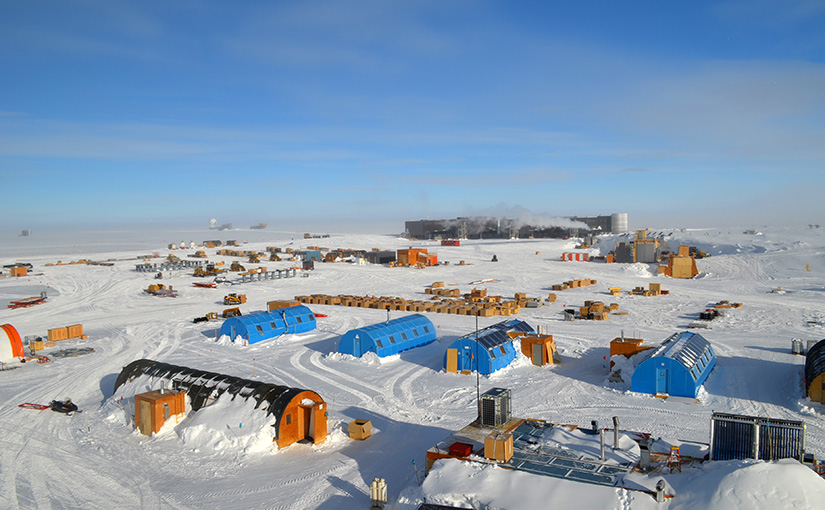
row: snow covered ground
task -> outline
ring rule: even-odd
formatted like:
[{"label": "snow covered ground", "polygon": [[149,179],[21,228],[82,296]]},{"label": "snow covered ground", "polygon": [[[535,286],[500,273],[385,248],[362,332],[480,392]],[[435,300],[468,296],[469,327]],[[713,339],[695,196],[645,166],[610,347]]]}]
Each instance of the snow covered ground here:
[{"label": "snow covered ground", "polygon": [[[342,235],[306,240],[298,233],[267,231],[118,232],[9,237],[0,251],[1,263],[31,262],[35,270],[29,277],[0,279],[0,323],[10,323],[23,335],[45,335],[48,329],[82,322],[89,339],[64,341],[44,354],[69,347],[94,347],[94,353],[0,372],[0,438],[0,508],[368,508],[369,483],[377,476],[386,479],[395,509],[414,508],[421,500],[474,508],[536,508],[537,503],[597,508],[814,508],[825,499],[825,482],[794,461],[709,463],[664,477],[677,496],[660,505],[643,492],[593,486],[452,461],[440,461],[422,485],[425,450],[476,418],[476,378],[443,371],[445,349],[455,338],[475,330],[475,317],[427,314],[439,330],[437,342],[390,358],[340,356],[335,352],[341,335],[353,328],[385,320],[387,311],[313,304],[319,330],[309,334],[289,335],[246,347],[218,341],[215,322],[194,324],[192,318],[223,309],[222,298],[228,291],[248,294],[243,312],[265,309],[267,301],[314,293],[398,296],[425,300],[424,287],[441,280],[469,293],[475,280],[496,279],[483,285],[491,295],[545,297],[553,284],[576,278],[595,278],[597,285],[557,292],[558,301],[515,316],[552,333],[564,362],[553,367],[535,367],[521,355],[511,366],[481,379],[481,391],[494,387],[511,388],[515,416],[586,426],[595,419],[606,425],[616,415],[624,428],[673,441],[708,442],[711,412],[718,411],[806,421],[808,451],[825,458],[825,408],[806,399],[802,385],[804,358],[790,353],[791,338],[825,339],[825,229],[767,227],[748,235],[741,229],[667,230],[669,245],[692,244],[713,255],[697,262],[701,275],[689,281],[658,277],[653,266],[560,261],[560,254],[573,248],[574,240],[478,240],[451,247],[378,235]],[[139,357],[316,391],[329,403],[329,438],[323,445],[295,444],[278,452],[262,433],[261,413],[231,402],[180,418],[151,439],[132,430],[124,402],[137,388],[123,387],[114,393],[114,382],[122,367]],[[168,254],[167,244],[208,239],[248,241],[238,249],[261,249],[271,246],[383,249],[425,246],[451,264],[423,270],[343,263],[317,264],[310,276],[207,289],[193,288],[191,271],[165,272],[163,283],[179,290],[179,298],[158,298],[142,293],[155,276],[134,271],[137,255]],[[629,384],[607,382],[608,342],[621,334],[639,336],[652,346],[691,323],[706,306],[724,299],[744,303],[701,331],[717,352],[717,364],[695,404],[629,392]],[[627,314],[604,321],[562,321],[562,308],[582,305],[585,300],[616,301]],[[17,408],[23,401],[44,403],[69,396],[84,411],[71,416]],[[646,286],[659,281],[669,296],[609,296],[606,288]],[[373,436],[363,442],[348,439],[345,425],[358,417],[373,421]],[[9,301],[39,294],[46,289],[48,302],[26,309],[6,309]],[[80,259],[111,260],[113,265],[45,265]],[[607,235],[590,253],[605,253],[619,238]],[[292,266],[290,262],[262,262],[269,270]],[[502,318],[479,318],[479,328],[498,322]],[[207,251],[210,261],[237,260]]]}]

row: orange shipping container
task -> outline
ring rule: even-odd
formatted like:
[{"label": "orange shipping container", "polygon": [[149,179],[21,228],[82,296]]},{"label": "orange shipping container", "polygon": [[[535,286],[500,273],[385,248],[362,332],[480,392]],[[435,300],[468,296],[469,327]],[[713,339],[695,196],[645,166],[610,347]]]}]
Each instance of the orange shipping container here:
[{"label": "orange shipping container", "polygon": [[68,339],[68,328],[64,327],[60,328],[48,329],[48,341],[60,341]]},{"label": "orange shipping container", "polygon": [[268,312],[277,309],[281,309],[299,305],[299,302],[295,301],[271,301],[267,303]]},{"label": "orange shipping container", "polygon": [[84,335],[83,328],[82,324],[73,325],[67,326],[68,338],[72,339],[75,338],[80,338]]}]

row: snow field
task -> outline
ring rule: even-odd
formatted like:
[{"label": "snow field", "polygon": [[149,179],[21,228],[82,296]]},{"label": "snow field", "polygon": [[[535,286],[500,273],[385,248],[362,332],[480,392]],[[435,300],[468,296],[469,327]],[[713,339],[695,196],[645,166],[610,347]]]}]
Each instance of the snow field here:
[{"label": "snow field", "polygon": [[[190,241],[185,233],[126,244],[132,250],[96,252],[92,241],[66,254],[59,245],[31,250],[18,245],[12,258],[33,263],[34,276],[0,279],[0,298],[7,301],[48,290],[48,302],[28,309],[2,309],[0,321],[13,324],[22,335],[43,334],[50,328],[82,322],[89,340],[63,342],[57,346],[92,346],[96,352],[43,365],[30,363],[0,374],[0,388],[6,404],[0,407],[0,506],[12,508],[366,508],[371,479],[385,477],[393,501],[405,492],[398,509],[424,495],[435,502],[516,509],[530,499],[505,499],[527,474],[480,482],[493,476],[477,466],[438,466],[422,487],[417,487],[413,460],[422,479],[425,450],[476,418],[476,377],[443,372],[444,350],[455,338],[475,330],[475,317],[427,314],[438,328],[439,341],[389,358],[337,355],[337,340],[349,329],[386,320],[387,311],[316,305],[318,331],[286,336],[249,346],[216,341],[217,322],[193,324],[192,318],[223,309],[222,298],[228,291],[248,294],[244,312],[264,309],[267,301],[312,293],[382,295],[425,300],[424,287],[439,280],[469,293],[477,279],[497,279],[483,285],[491,295],[545,297],[553,284],[576,278],[596,278],[598,285],[557,292],[558,302],[520,312],[515,318],[548,327],[563,359],[559,366],[534,368],[525,357],[480,381],[480,392],[495,386],[512,389],[513,415],[583,425],[619,416],[623,428],[686,441],[707,442],[713,410],[806,421],[808,451],[825,457],[825,408],[804,398],[801,377],[805,358],[790,354],[791,338],[823,339],[822,303],[825,296],[825,244],[821,230],[765,229],[760,236],[711,229],[671,233],[669,245],[693,244],[714,255],[698,261],[700,276],[690,281],[659,277],[648,266],[559,261],[560,254],[573,246],[570,240],[483,240],[452,247],[374,235],[344,235],[309,240],[272,232],[220,232],[218,239],[270,236],[240,247],[246,249],[277,245],[396,249],[424,245],[452,264],[423,270],[366,265],[318,263],[310,276],[207,289],[192,288],[191,272],[177,271],[162,281],[180,291],[178,299],[158,298],[141,293],[154,275],[134,272],[135,256],[156,251],[165,257],[168,242]],[[329,404],[330,439],[321,445],[296,444],[277,452],[266,440],[264,415],[231,400],[188,416],[151,439],[131,430],[120,400],[126,388],[114,394],[114,380],[122,367],[140,357],[315,391]],[[607,383],[609,341],[623,332],[655,345],[692,322],[704,307],[723,299],[745,303],[701,331],[717,351],[717,364],[695,405],[628,392],[629,385]],[[730,467],[714,462],[695,472],[667,477],[677,493],[669,507],[752,508],[821,494],[821,481],[784,462]],[[649,508],[652,498],[644,494],[542,478],[529,484],[555,494],[559,504],[586,493],[598,507]],[[627,314],[603,322],[562,320],[562,308],[582,305],[585,300],[616,301]],[[85,411],[70,417],[16,408],[22,402],[44,402],[69,396]],[[645,286],[659,281],[670,296],[609,296],[606,288]],[[346,424],[356,418],[370,419],[375,427],[371,438],[359,443],[346,437]],[[80,257],[117,259],[114,266],[44,266],[48,263]],[[802,487],[793,494],[752,482],[767,476],[780,482],[790,476]],[[262,262],[270,270],[292,266],[287,262]],[[478,318],[480,329],[503,318]],[[194,240],[214,238],[216,233],[202,232]],[[489,485],[496,494],[481,493]],[[769,293],[778,286],[787,293]]]}]

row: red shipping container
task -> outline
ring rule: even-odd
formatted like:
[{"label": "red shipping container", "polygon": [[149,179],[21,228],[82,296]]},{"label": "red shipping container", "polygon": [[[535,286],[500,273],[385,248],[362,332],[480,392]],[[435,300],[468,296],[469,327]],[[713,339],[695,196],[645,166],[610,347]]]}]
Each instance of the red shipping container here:
[{"label": "red shipping container", "polygon": [[469,456],[472,452],[472,446],[473,445],[461,442],[457,442],[450,445],[449,450],[449,454],[460,457],[465,457]]}]

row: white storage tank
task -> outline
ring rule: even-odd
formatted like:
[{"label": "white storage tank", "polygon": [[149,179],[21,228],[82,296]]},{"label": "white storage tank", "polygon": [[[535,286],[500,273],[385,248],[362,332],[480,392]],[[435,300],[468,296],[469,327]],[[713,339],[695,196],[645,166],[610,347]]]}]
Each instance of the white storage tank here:
[{"label": "white storage tank", "polygon": [[628,213],[615,213],[611,215],[611,229],[612,233],[625,233],[629,232]]}]

